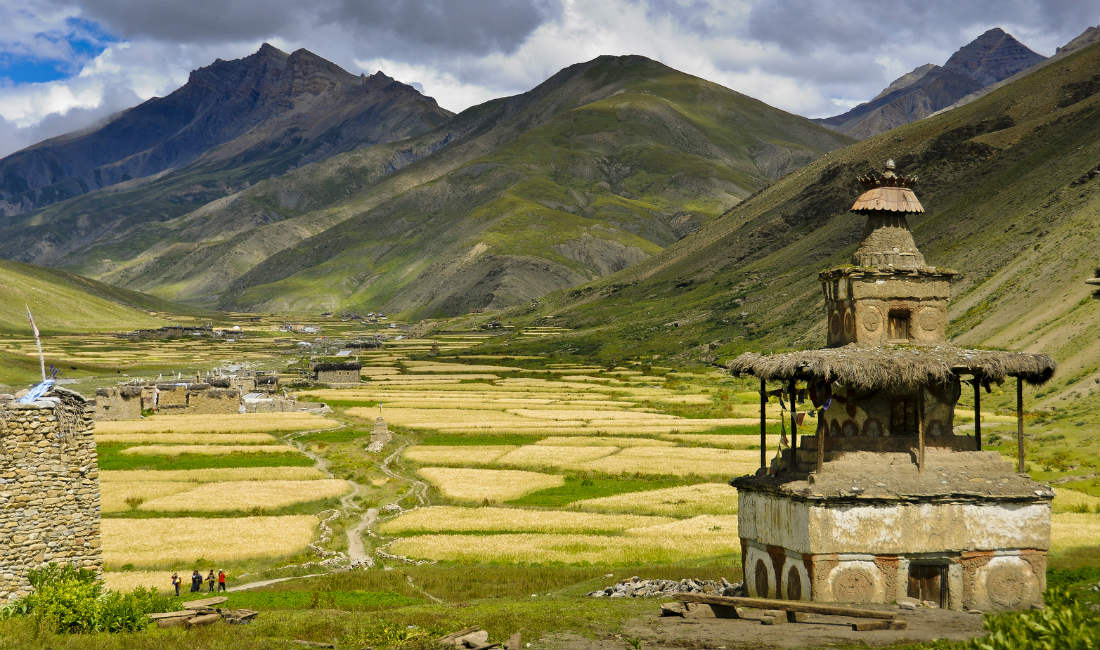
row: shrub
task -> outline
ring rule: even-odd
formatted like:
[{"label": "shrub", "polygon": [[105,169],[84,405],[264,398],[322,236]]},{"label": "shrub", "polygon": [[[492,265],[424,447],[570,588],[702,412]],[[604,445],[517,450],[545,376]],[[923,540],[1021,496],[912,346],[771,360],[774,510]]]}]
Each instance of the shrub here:
[{"label": "shrub", "polygon": [[106,590],[94,571],[69,565],[51,564],[28,572],[28,578],[33,590],[31,594],[14,602],[2,611],[3,618],[18,615],[31,617],[37,627],[46,626],[59,633],[138,631],[151,624],[146,614],[156,611],[168,611],[178,608],[175,598],[160,595],[156,590],[140,587],[129,593],[123,593]]},{"label": "shrub", "polygon": [[973,641],[975,650],[1058,650],[1068,648],[1083,650],[1094,650],[1099,648],[1097,630],[1100,625],[1100,614],[1094,606],[1075,598],[1067,588],[1054,588],[1048,590],[1045,595],[1047,606],[1040,610],[994,615],[986,618],[985,626],[989,633],[986,637]]}]

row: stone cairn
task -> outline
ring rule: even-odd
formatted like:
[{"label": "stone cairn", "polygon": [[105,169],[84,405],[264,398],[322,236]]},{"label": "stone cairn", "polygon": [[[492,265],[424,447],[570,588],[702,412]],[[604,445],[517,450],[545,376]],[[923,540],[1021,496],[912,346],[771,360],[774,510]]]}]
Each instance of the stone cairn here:
[{"label": "stone cairn", "polygon": [[48,563],[66,563],[99,571],[103,570],[100,527],[100,491],[95,441],[93,437],[94,405],[75,392],[55,387],[45,396],[29,404],[18,403],[13,395],[0,395],[0,605],[30,594],[27,571]]},{"label": "stone cairn", "polygon": [[670,596],[676,593],[692,593],[731,596],[744,596],[743,582],[731,583],[724,578],[714,581],[687,579],[678,580],[662,579],[643,579],[635,576],[606,588],[588,593],[588,597],[608,597],[613,598]]}]

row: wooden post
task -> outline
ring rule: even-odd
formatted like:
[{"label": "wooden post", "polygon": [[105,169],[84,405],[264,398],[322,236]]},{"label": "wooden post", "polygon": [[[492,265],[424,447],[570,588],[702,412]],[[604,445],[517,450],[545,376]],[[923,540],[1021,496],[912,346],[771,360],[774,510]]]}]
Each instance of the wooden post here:
[{"label": "wooden post", "polygon": [[791,441],[791,460],[789,466],[791,470],[797,470],[797,449],[798,445],[797,436],[797,431],[796,380],[792,378],[789,382]]},{"label": "wooden post", "polygon": [[825,440],[826,432],[828,428],[825,422],[824,417],[825,411],[821,409],[818,413],[817,444],[817,452],[816,471],[819,472],[822,470],[824,460]]},{"label": "wooden post", "polygon": [[1018,473],[1025,473],[1025,454],[1023,434],[1024,427],[1023,422],[1023,396],[1022,379],[1018,375],[1017,380],[1016,402],[1017,420],[1018,454]]},{"label": "wooden post", "polygon": [[766,441],[766,407],[767,399],[765,378],[761,378],[760,383],[760,467],[765,469],[767,464],[766,457],[766,452],[767,448]]},{"label": "wooden post", "polygon": [[924,387],[918,389],[917,411],[918,427],[918,470],[922,472],[925,465],[925,434],[924,401]]},{"label": "wooden post", "polygon": [[980,377],[976,374],[974,376],[974,406],[975,412],[974,416],[975,422],[975,432],[976,450],[982,451],[981,424],[981,395],[980,391],[981,387]]}]

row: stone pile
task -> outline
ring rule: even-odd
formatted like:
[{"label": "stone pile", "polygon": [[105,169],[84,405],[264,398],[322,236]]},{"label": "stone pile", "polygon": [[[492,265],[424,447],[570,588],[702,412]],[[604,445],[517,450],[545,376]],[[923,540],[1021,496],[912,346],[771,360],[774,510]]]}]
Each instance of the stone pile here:
[{"label": "stone pile", "polygon": [[745,591],[741,582],[731,583],[723,577],[716,581],[688,579],[677,580],[663,579],[643,579],[635,576],[603,589],[588,593],[588,597],[608,597],[613,598],[670,596],[676,593],[686,593],[709,594],[727,596],[745,596]]}]

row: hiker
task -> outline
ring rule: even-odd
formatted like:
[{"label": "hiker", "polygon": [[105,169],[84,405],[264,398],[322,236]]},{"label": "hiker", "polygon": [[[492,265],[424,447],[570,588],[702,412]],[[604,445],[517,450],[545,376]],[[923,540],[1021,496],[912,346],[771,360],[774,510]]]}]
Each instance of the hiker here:
[{"label": "hiker", "polygon": [[196,568],[193,572],[191,580],[191,592],[193,593],[200,592],[203,579],[201,575]]},{"label": "hiker", "polygon": [[226,584],[226,574],[224,569],[220,569],[218,575],[218,592],[227,591]]},{"label": "hiker", "polygon": [[171,577],[171,581],[175,591],[175,595],[177,598],[180,594],[180,589],[182,581],[177,572],[173,572]]},{"label": "hiker", "polygon": [[214,571],[215,570],[211,569],[206,579],[208,583],[208,592],[210,593],[214,592],[215,576]]}]

